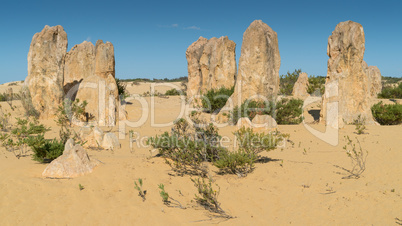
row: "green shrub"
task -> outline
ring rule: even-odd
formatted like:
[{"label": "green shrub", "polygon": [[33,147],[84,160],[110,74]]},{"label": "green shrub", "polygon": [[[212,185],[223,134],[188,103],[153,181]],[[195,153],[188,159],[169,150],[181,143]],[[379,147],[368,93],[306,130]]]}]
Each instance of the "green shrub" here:
[{"label": "green shrub", "polygon": [[286,75],[280,75],[280,94],[287,95],[292,95],[294,85],[296,82],[300,73],[301,73],[301,69],[298,69],[291,73],[288,71]]},{"label": "green shrub", "polygon": [[383,84],[392,84],[397,83],[401,81],[402,81],[402,78],[394,77],[384,76],[380,76],[382,77],[381,79]]},{"label": "green shrub", "polygon": [[237,105],[234,109],[230,114],[230,118],[233,124],[236,124],[239,119],[243,117],[247,117],[251,120],[257,115],[262,115],[266,114],[269,115],[273,115],[275,108],[275,104],[274,106],[273,102],[259,101],[251,100],[253,101],[245,101],[245,102],[241,104],[240,109]]},{"label": "green shrub", "polygon": [[56,140],[58,139],[49,140],[45,139],[43,135],[38,135],[40,136],[30,136],[27,141],[27,143],[31,148],[34,153],[33,156],[33,160],[43,163],[47,163],[52,161],[58,157],[63,154],[64,148],[64,143],[61,141]]},{"label": "green shrub", "polygon": [[402,105],[400,104],[383,104],[382,101],[371,107],[372,114],[376,121],[382,125],[397,125],[401,123],[402,123]]},{"label": "green shrub", "polygon": [[206,112],[210,113],[219,110],[224,107],[227,101],[234,91],[234,86],[230,88],[221,87],[220,89],[214,89],[207,91],[207,92],[202,98],[202,105]]},{"label": "green shrub", "polygon": [[241,175],[245,175],[253,170],[254,164],[255,162],[258,158],[258,156],[252,152],[246,152],[245,150],[241,149],[233,152],[226,151],[228,152],[221,152],[219,158],[214,163],[215,166],[220,169],[220,173],[224,174],[227,173]]},{"label": "green shrub", "polygon": [[365,133],[364,130],[366,129],[365,124],[366,120],[365,117],[363,117],[359,114],[357,118],[358,119],[353,120],[353,123],[351,124],[355,125],[355,127],[356,133],[360,135],[360,134],[364,134]]},{"label": "green shrub", "polygon": [[308,87],[307,92],[310,94],[312,94],[318,90],[320,94],[320,95],[324,94],[325,89],[325,85],[326,79],[324,76],[310,76],[308,79],[309,84]]},{"label": "green shrub", "polygon": [[274,117],[275,118],[277,123],[282,125],[297,124],[301,123],[303,119],[302,115],[302,111],[303,101],[299,99],[287,99],[285,98],[277,102],[276,107],[276,118]]},{"label": "green shrub", "polygon": [[115,79],[118,90],[119,97],[120,96],[126,97],[128,95],[127,92],[126,88],[127,84],[119,79]]},{"label": "green shrub", "polygon": [[402,83],[401,83],[396,87],[395,88],[389,87],[384,87],[380,93],[378,94],[378,98],[389,99],[394,98],[401,99],[402,97]]},{"label": "green shrub", "polygon": [[171,89],[167,91],[166,91],[165,95],[168,96],[177,96],[181,95],[181,92],[179,90],[175,89]]}]

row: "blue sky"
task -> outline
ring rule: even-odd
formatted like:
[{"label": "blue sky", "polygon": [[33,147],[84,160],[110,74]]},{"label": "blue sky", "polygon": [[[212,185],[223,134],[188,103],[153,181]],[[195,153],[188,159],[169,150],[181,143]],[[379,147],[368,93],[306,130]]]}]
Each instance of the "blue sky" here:
[{"label": "blue sky", "polygon": [[185,55],[186,48],[200,36],[208,38],[214,37],[227,36],[237,44],[236,58],[239,59],[243,33],[253,20],[260,19],[278,33],[279,47],[281,58],[280,74],[299,68],[311,75],[326,75],[328,57],[326,53],[328,39],[337,24],[342,21],[351,20],[362,24],[365,32],[366,42],[365,61],[370,65],[378,66],[383,76],[402,77],[402,0],[366,1],[354,0],[320,1],[224,1],[220,0],[210,1],[101,1],[3,1],[0,10],[0,83],[26,79],[27,71],[27,55],[32,37],[36,33],[41,31],[45,25],[62,25],[67,33],[69,42],[68,49],[86,40],[94,43],[99,39],[112,42],[115,46],[116,68],[116,78],[158,78],[187,76],[187,63]]}]

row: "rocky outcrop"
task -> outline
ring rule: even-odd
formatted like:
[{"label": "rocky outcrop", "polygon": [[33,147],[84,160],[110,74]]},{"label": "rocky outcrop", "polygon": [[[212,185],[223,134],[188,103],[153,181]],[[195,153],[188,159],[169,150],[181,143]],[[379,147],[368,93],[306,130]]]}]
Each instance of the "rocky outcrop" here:
[{"label": "rocky outcrop", "polygon": [[276,120],[269,115],[257,115],[253,118],[252,123],[254,128],[275,128],[277,127],[277,123]]},{"label": "rocky outcrop", "polygon": [[95,50],[95,75],[106,79],[110,74],[114,79],[115,77],[115,63],[114,48],[113,44],[109,42],[103,43],[103,41],[99,39],[96,43]]},{"label": "rocky outcrop", "polygon": [[108,149],[113,150],[118,147],[120,147],[120,145],[119,141],[117,137],[114,133],[106,133],[103,138],[102,146],[104,149]]},{"label": "rocky outcrop", "polygon": [[63,154],[53,161],[47,166],[42,174],[43,177],[52,178],[72,178],[82,176],[91,173],[95,167],[99,164],[99,161],[90,159],[85,149],[83,149],[79,144],[75,145],[73,139],[69,139],[65,144],[65,148]]},{"label": "rocky outcrop", "polygon": [[235,82],[237,66],[236,68],[235,49],[236,45],[233,41],[229,40],[227,36],[224,37],[207,39],[201,37],[188,48],[186,52],[186,56],[188,64],[188,80],[187,96],[192,97],[205,93],[209,90],[214,89],[218,89],[222,87],[229,88],[233,87]]},{"label": "rocky outcrop", "polygon": [[236,83],[234,93],[232,96],[234,106],[240,105],[240,104],[249,99],[258,99],[256,95],[259,95],[270,100],[276,97],[279,90],[279,79],[280,57],[278,43],[277,33],[271,29],[268,25],[264,23],[260,20],[256,20],[248,27],[243,36],[243,41],[241,49],[241,54],[239,62],[239,69]]},{"label": "rocky outcrop", "polygon": [[[68,91],[75,85],[80,83],[83,79],[88,77],[94,74],[95,58],[95,49],[94,45],[90,42],[84,41],[83,43],[74,46],[67,54],[65,59],[64,76],[64,91],[68,97],[69,96]],[[69,95],[73,96],[73,92]]]},{"label": "rocky outcrop", "polygon": [[[343,127],[345,123],[349,124],[360,115],[365,118],[367,123],[371,124],[374,123],[372,117],[369,100],[370,100],[369,81],[362,65],[365,48],[365,38],[363,28],[359,23],[349,21],[338,23],[328,40],[328,44],[327,53],[329,57],[328,64],[328,69],[321,111],[321,120],[326,121],[326,124],[332,127]],[[325,119],[334,117],[328,114],[338,114],[337,120],[331,121]]]},{"label": "rocky outcrop", "polygon": [[116,121],[116,117],[119,104],[118,90],[116,82],[113,76],[110,74],[105,78],[95,75],[89,77],[84,79],[81,83],[78,90],[76,98],[82,101],[87,101],[86,111],[92,116],[93,116],[92,120],[96,122],[100,126],[111,126],[115,125]]},{"label": "rocky outcrop", "polygon": [[64,73],[64,63],[68,44],[67,35],[62,26],[50,27],[46,25],[41,32],[37,33],[33,36],[28,55],[28,74],[24,85],[29,91],[32,101],[34,109],[39,113],[41,119],[53,118],[56,114],[58,108],[62,103],[64,95],[63,87]]},{"label": "rocky outcrop", "polygon": [[307,97],[309,95],[307,91],[309,85],[307,73],[301,72],[303,73],[300,73],[296,82],[294,85],[292,94],[294,97],[303,98]]},{"label": "rocky outcrop", "polygon": [[363,66],[364,70],[368,77],[368,83],[370,94],[372,98],[377,98],[377,96],[381,91],[382,90],[381,73],[377,66],[368,66],[366,62],[364,60],[363,62]]}]

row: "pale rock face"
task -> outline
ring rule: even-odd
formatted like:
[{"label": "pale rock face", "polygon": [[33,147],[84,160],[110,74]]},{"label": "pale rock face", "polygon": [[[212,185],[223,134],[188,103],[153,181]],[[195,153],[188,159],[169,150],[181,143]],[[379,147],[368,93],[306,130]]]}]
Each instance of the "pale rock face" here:
[{"label": "pale rock face", "polygon": [[233,87],[235,82],[237,66],[236,68],[235,49],[236,45],[233,41],[229,40],[227,36],[224,37],[207,39],[201,37],[188,48],[186,52],[186,56],[188,63],[188,76],[189,80],[188,84],[187,93],[188,97],[195,97],[193,96],[203,94],[212,89],[218,89],[222,87],[229,88]]},{"label": "pale rock face", "polygon": [[295,84],[293,88],[293,90],[292,95],[295,97],[303,98],[308,96],[309,95],[307,91],[309,85],[308,78],[308,74],[303,72],[299,74],[298,79]]},{"label": "pale rock face", "polygon": [[237,125],[238,130],[239,129],[243,127],[248,128],[252,128],[252,123],[248,117],[241,117],[243,118],[239,118],[239,119],[236,125]]},{"label": "pale rock face", "polygon": [[95,50],[95,75],[96,75],[105,79],[111,74],[114,79],[115,77],[115,65],[114,48],[113,44],[109,42],[103,43],[103,41],[99,39],[96,43]]},{"label": "pale rock face", "polygon": [[[84,41],[82,44],[76,45],[67,53],[65,61],[64,74],[64,91],[68,97],[68,91],[75,85],[80,83],[83,79],[88,77],[94,74],[95,60],[95,49],[94,45],[90,42]],[[74,94],[70,94],[71,96]]]},{"label": "pale rock face", "polygon": [[[349,21],[338,23],[328,40],[328,44],[327,53],[329,57],[328,64],[328,70],[325,87],[325,92],[323,96],[323,101],[321,111],[321,120],[325,121],[327,117],[328,112],[338,113],[338,118],[337,123],[326,121],[326,124],[336,128],[336,123],[341,128],[346,124],[351,123],[360,115],[366,119],[366,123],[370,124],[374,124],[370,108],[370,94],[368,77],[366,74],[362,65],[365,48],[365,38],[363,28],[359,23]],[[327,108],[327,105],[335,107],[339,110]],[[328,115],[329,118],[336,118],[332,115]]]},{"label": "pale rock face", "polygon": [[241,54],[239,62],[239,69],[236,83],[234,93],[232,96],[234,107],[242,104],[245,100],[258,99],[255,95],[259,95],[270,100],[275,99],[279,89],[279,79],[280,57],[278,43],[277,33],[271,29],[268,25],[264,23],[260,20],[256,20],[248,27],[243,36],[243,41],[241,49]]},{"label": "pale rock face", "polygon": [[37,33],[33,36],[28,55],[28,75],[24,84],[29,90],[34,108],[40,115],[40,119],[54,118],[58,108],[61,104],[64,96],[63,86],[64,72],[64,63],[68,44],[67,35],[62,26],[50,27],[46,25],[40,33]]},{"label": "pale rock face", "polygon": [[95,167],[99,164],[99,161],[90,159],[85,149],[83,149],[79,144],[75,145],[73,140],[69,139],[66,144],[63,154],[53,161],[47,166],[42,174],[43,177],[52,178],[73,178],[85,175],[91,173]]},{"label": "pale rock face", "polygon": [[83,80],[80,85],[76,98],[82,101],[87,101],[86,111],[93,116],[95,121],[101,126],[110,126],[115,125],[116,121],[116,113],[119,102],[118,91],[116,82],[114,78],[110,73],[106,79],[96,75],[91,76]]},{"label": "pale rock face", "polygon": [[258,128],[262,127],[263,128],[275,128],[277,127],[277,123],[276,120],[269,115],[257,115],[252,119],[253,127]]},{"label": "pale rock face", "polygon": [[106,133],[103,138],[103,141],[102,146],[104,149],[108,149],[112,150],[116,148],[120,147],[120,145],[119,141],[117,137],[114,133]]},{"label": "pale rock face", "polygon": [[381,73],[377,66],[368,66],[366,62],[364,60],[362,65],[364,69],[364,70],[368,77],[369,87],[370,94],[372,98],[377,98],[377,95],[381,92],[382,88],[381,77]]}]

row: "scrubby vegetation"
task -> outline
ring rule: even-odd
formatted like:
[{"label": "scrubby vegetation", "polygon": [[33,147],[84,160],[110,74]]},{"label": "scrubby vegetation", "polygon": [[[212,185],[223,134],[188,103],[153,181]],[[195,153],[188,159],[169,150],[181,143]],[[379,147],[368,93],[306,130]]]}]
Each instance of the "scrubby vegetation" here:
[{"label": "scrubby vegetation", "polygon": [[186,76],[184,76],[182,77],[170,79],[169,78],[159,79],[138,78],[130,79],[120,79],[120,81],[127,82],[154,82],[158,83],[163,82],[186,82],[188,81],[188,77]]},{"label": "scrubby vegetation", "polygon": [[144,202],[146,199],[146,197],[145,197],[147,193],[147,191],[145,190],[143,190],[142,185],[143,187],[143,182],[142,178],[139,178],[138,181],[138,185],[136,181],[134,183],[134,187],[138,192],[138,194],[142,199]]},{"label": "scrubby vegetation", "polygon": [[365,125],[366,119],[360,115],[358,115],[357,119],[354,120],[352,124],[356,126],[355,127],[356,133],[360,135],[360,134],[364,134],[366,132],[364,132],[366,128]]},{"label": "scrubby vegetation", "polygon": [[255,101],[245,101],[240,107],[235,107],[233,111],[230,115],[231,120],[233,124],[236,124],[239,118],[244,117],[248,117],[251,121],[257,115],[270,115],[275,118],[278,124],[298,124],[302,122],[302,111],[303,101],[299,99],[289,99],[285,98],[274,104],[273,102]]},{"label": "scrubby vegetation", "polygon": [[202,100],[202,105],[205,110],[209,113],[218,111],[219,110],[224,107],[227,101],[233,93],[234,91],[234,86],[230,88],[228,88],[222,87],[218,89],[214,89],[207,91],[207,93],[203,95]]},{"label": "scrubby vegetation", "polygon": [[312,94],[318,91],[319,91],[319,95],[320,95],[324,94],[325,88],[325,84],[326,78],[323,76],[315,76],[313,75],[308,78],[309,85],[307,91],[310,94]]},{"label": "scrubby vegetation", "polygon": [[280,94],[287,95],[292,95],[294,84],[295,84],[297,80],[299,75],[302,71],[301,69],[295,69],[295,71],[291,73],[288,71],[286,75],[280,75]]},{"label": "scrubby vegetation", "polygon": [[343,148],[346,152],[347,156],[350,158],[352,165],[352,169],[350,170],[343,169],[349,173],[349,175],[345,177],[342,178],[344,179],[348,179],[353,178],[358,179],[365,170],[366,168],[366,162],[368,154],[368,152],[363,150],[360,144],[360,142],[356,137],[356,141],[359,146],[360,147],[356,147],[356,144],[347,136],[345,137],[347,143]]},{"label": "scrubby vegetation", "polygon": [[399,82],[402,81],[402,78],[401,77],[397,78],[399,77],[382,76],[382,78],[381,79],[383,84],[394,84]]},{"label": "scrubby vegetation", "polygon": [[129,95],[126,89],[127,83],[126,83],[121,80],[116,78],[117,79],[115,79],[118,90],[118,95],[123,99]]},{"label": "scrubby vegetation", "polygon": [[383,88],[379,94],[378,93],[378,98],[389,99],[394,98],[398,99],[402,99],[402,83],[401,83],[396,87],[383,87]]},{"label": "scrubby vegetation", "polygon": [[382,101],[372,106],[371,109],[373,116],[378,123],[382,125],[397,125],[402,123],[402,105],[400,104],[383,104]]},{"label": "scrubby vegetation", "polygon": [[165,95],[168,96],[178,96],[182,94],[179,90],[172,88],[174,89],[171,89],[165,92]]}]

